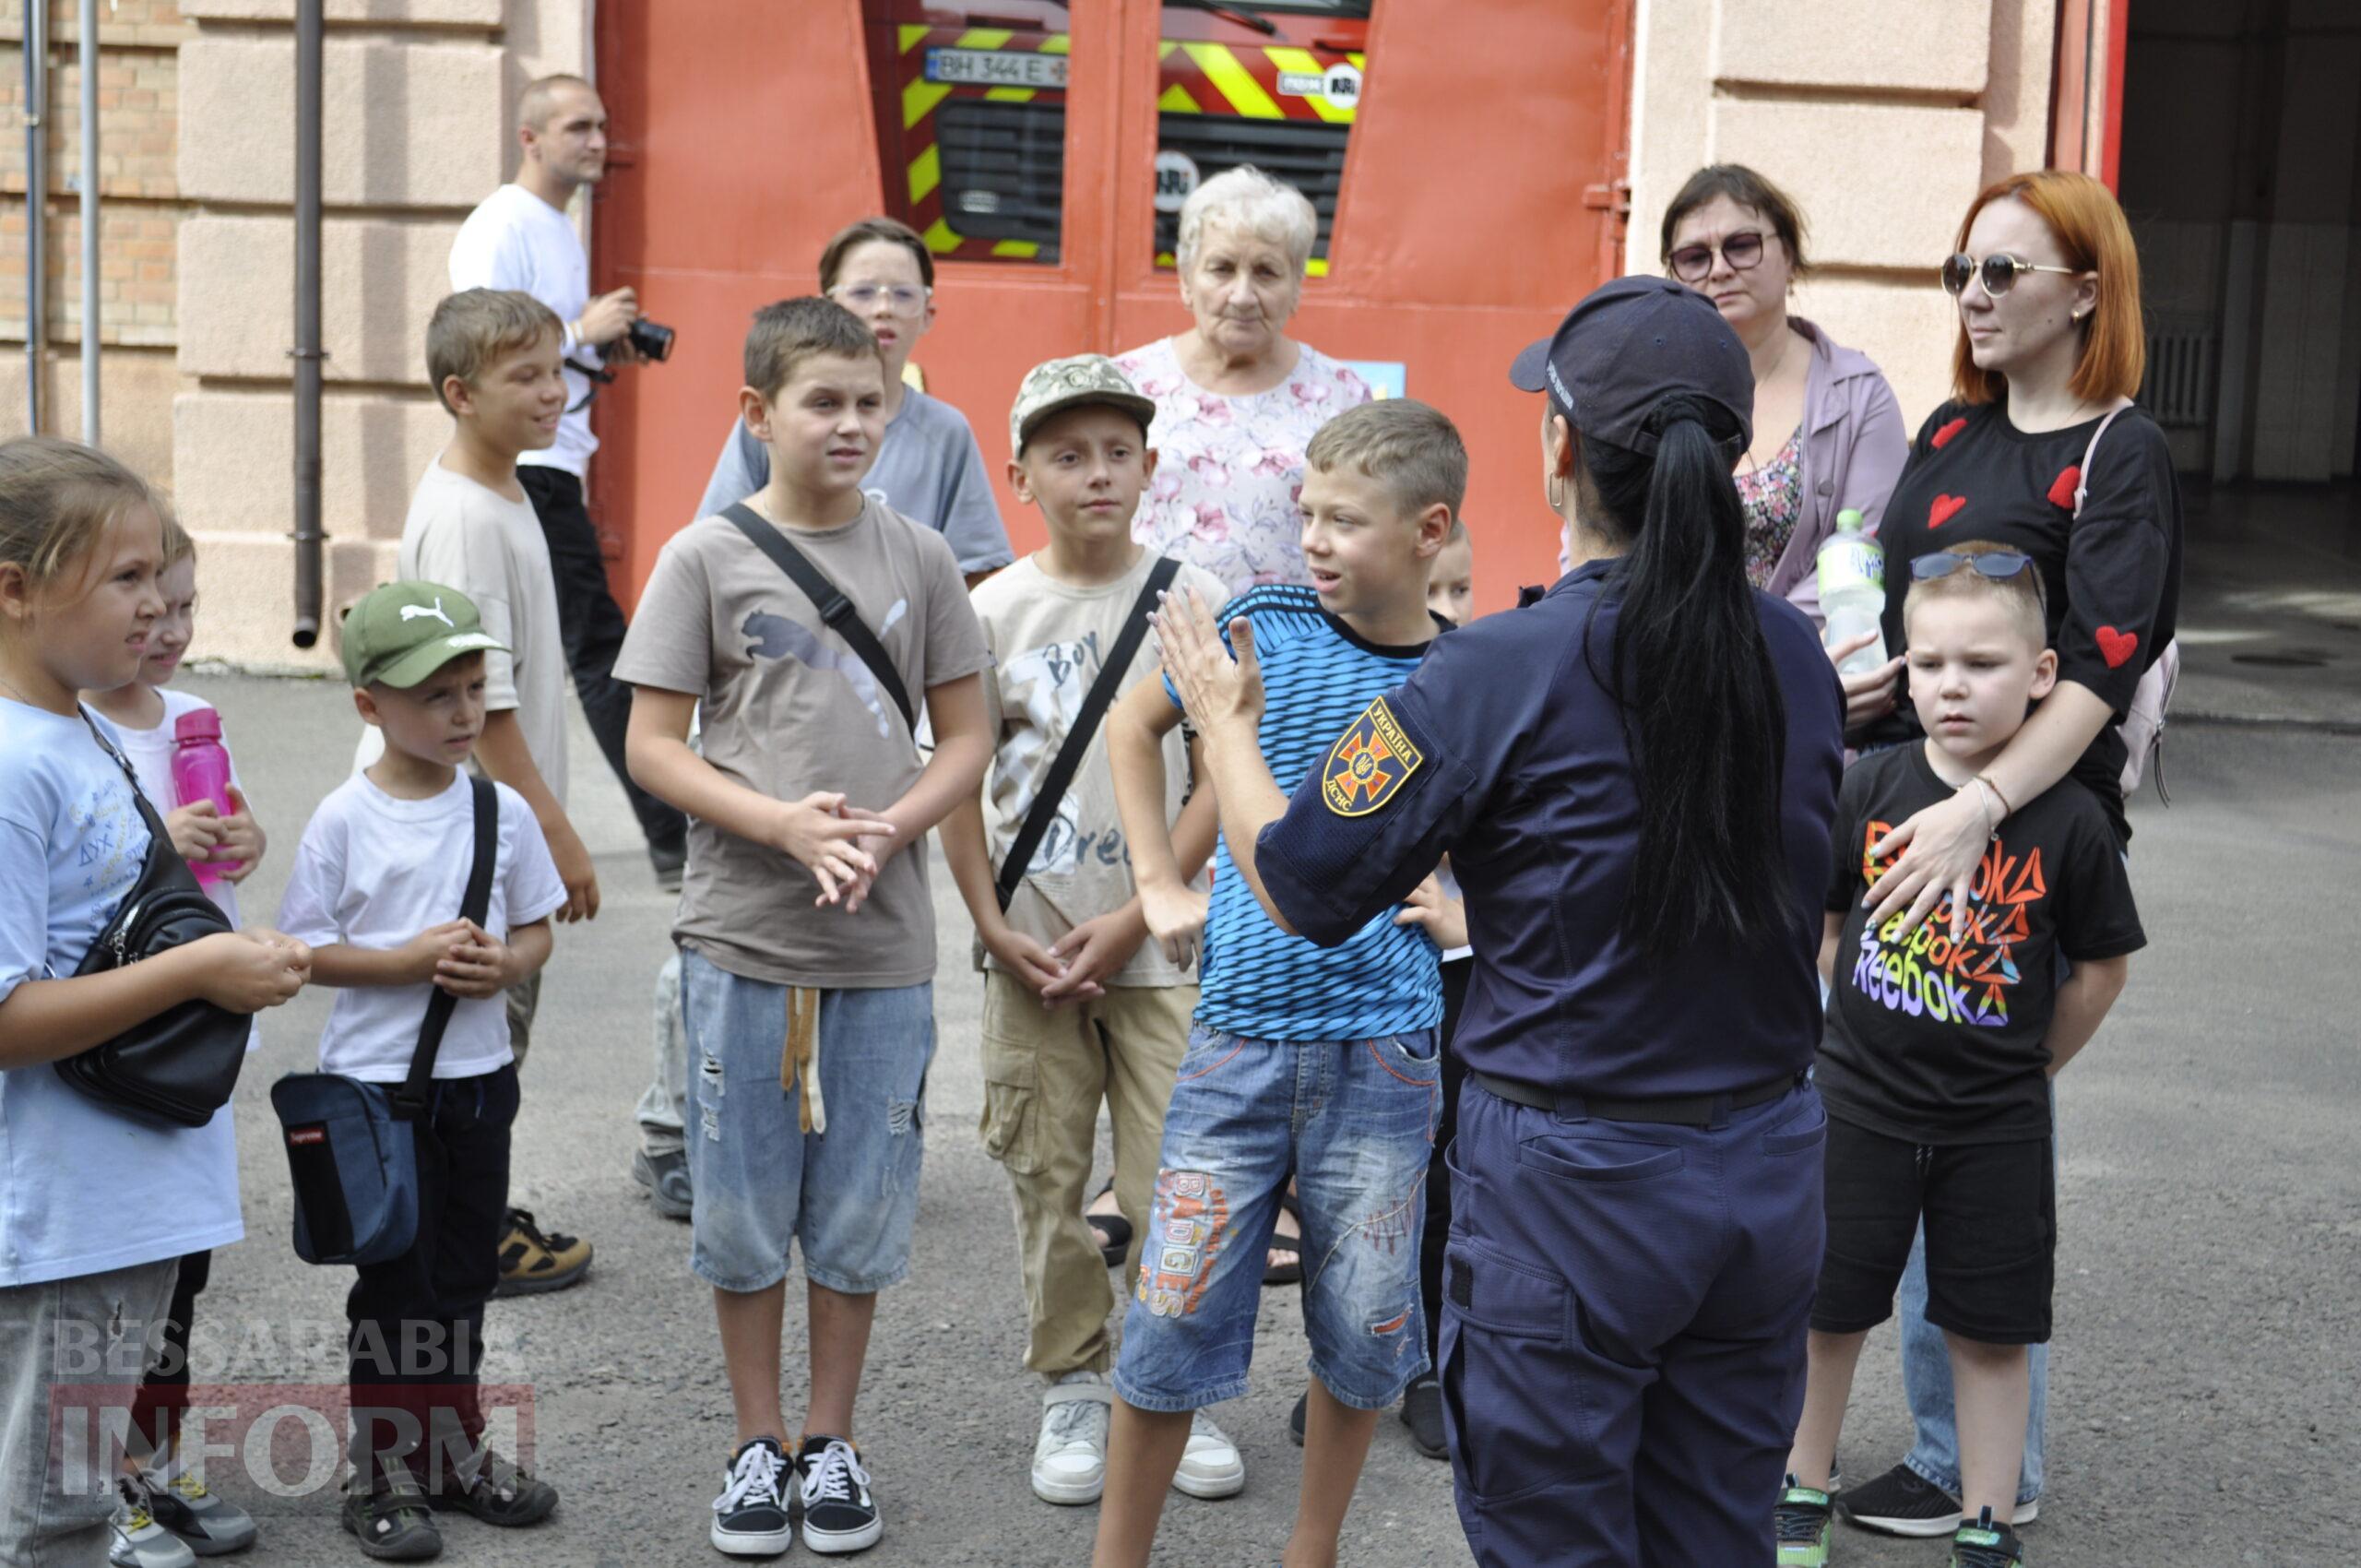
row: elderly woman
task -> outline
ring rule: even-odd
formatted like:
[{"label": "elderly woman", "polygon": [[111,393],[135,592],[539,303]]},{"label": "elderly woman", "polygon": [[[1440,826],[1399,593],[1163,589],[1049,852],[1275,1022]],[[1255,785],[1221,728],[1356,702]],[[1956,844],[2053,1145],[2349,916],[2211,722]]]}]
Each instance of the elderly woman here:
[{"label": "elderly woman", "polygon": [[1298,304],[1318,221],[1304,195],[1248,165],[1214,175],[1191,196],[1180,215],[1177,253],[1181,300],[1195,319],[1192,329],[1118,356],[1116,363],[1157,407],[1153,430],[1159,460],[1151,490],[1133,525],[1134,537],[1152,549],[1205,569],[1236,592],[1261,583],[1307,583],[1297,509],[1307,443],[1327,419],[1370,398],[1369,387],[1347,366],[1285,335]]},{"label": "elderly woman", "polygon": [[[1897,400],[1884,376],[1866,355],[1836,344],[1822,329],[1787,310],[1794,283],[1808,274],[1802,218],[1793,200],[1762,175],[1740,164],[1702,168],[1688,180],[1667,208],[1661,232],[1662,260],[1670,277],[1708,297],[1747,346],[1756,382],[1753,439],[1733,471],[1746,516],[1746,568],[1752,586],[1786,598],[1824,627],[1816,582],[1816,554],[1843,510],[1859,510],[1868,531],[1875,534],[1909,450]],[[1899,660],[1846,683],[1855,724],[1876,716],[1899,669]]]}]

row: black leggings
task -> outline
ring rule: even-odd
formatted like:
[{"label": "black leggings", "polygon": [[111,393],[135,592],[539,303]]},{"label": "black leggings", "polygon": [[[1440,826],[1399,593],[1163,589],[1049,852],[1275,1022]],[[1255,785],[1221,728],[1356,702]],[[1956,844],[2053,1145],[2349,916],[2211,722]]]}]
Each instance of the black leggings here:
[{"label": "black leggings", "polygon": [[1421,1243],[1420,1289],[1430,1365],[1440,1369],[1439,1336],[1442,1301],[1442,1277],[1452,1215],[1451,1178],[1445,1156],[1456,1122],[1460,1093],[1467,1071],[1453,1044],[1473,968],[1472,956],[1446,962],[1442,966],[1444,1012],[1439,1035],[1442,1097],[1426,1187],[1426,1205]]},{"label": "black leggings", "polygon": [[179,1261],[176,1280],[163,1326],[158,1354],[147,1371],[133,1402],[131,1430],[148,1443],[151,1451],[164,1449],[176,1434],[182,1414],[189,1401],[189,1340],[195,1301],[209,1282],[210,1251],[184,1255]]}]

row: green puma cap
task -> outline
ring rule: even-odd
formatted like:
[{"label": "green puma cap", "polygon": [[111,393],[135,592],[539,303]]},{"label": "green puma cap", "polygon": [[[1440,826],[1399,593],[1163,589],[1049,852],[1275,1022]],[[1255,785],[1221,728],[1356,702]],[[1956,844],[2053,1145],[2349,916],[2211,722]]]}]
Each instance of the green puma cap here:
[{"label": "green puma cap", "polygon": [[380,684],[402,690],[416,686],[455,659],[475,652],[511,651],[483,631],[475,604],[456,589],[418,580],[379,586],[348,610],[342,624],[342,659],[347,674],[355,686]]}]

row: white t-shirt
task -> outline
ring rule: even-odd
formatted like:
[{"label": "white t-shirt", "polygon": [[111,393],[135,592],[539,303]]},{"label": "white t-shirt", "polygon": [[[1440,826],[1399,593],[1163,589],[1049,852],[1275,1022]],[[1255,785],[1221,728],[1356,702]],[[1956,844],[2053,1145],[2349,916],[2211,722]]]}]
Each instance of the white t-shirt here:
[{"label": "white t-shirt", "polygon": [[[397,577],[456,588],[476,606],[484,630],[511,651],[485,654],[486,706],[490,712],[513,711],[536,769],[561,807],[566,803],[569,779],[565,707],[568,678],[552,572],[545,536],[528,501],[510,499],[439,464],[430,464],[414,492],[397,554]],[[383,733],[369,725],[356,752],[356,770],[373,765],[383,754]]]},{"label": "white t-shirt", "polygon": [[[201,697],[166,688],[158,690],[165,709],[161,722],[149,729],[137,729],[119,719],[106,720],[124,754],[132,763],[142,790],[160,815],[167,815],[185,803],[179,799],[172,770],[172,759],[176,747],[175,727],[182,716],[194,711],[213,711],[213,706]],[[243,926],[235,885],[218,879],[203,886],[234,928]],[[250,1051],[260,1045],[260,1017],[257,1014],[249,1042]],[[243,796],[246,790],[231,757],[231,780]],[[229,739],[225,729],[220,744],[229,752]]]},{"label": "white t-shirt", "polygon": [[[243,1237],[231,1113],[226,1108],[201,1130],[157,1127],[110,1111],[67,1085],[49,1063],[0,1073],[0,1289],[95,1274],[230,1244]],[[138,876],[149,841],[127,781],[81,721],[0,697],[0,1002],[26,981],[72,978]]]},{"label": "white t-shirt", "polygon": [[[380,951],[402,946],[426,929],[458,917],[474,853],[471,779],[460,771],[446,790],[428,800],[397,800],[358,772],[325,799],[303,833],[279,912],[282,931],[316,947],[336,944]],[[355,987],[338,990],[321,1041],[321,1070],[378,1083],[406,1079],[433,987],[421,985]],[[494,785],[500,807],[495,867],[484,928],[496,937],[546,918],[564,904],[567,897],[538,825],[520,795],[505,785]],[[512,1060],[504,998],[461,999],[452,1012],[433,1075],[442,1080],[490,1073]]]},{"label": "white t-shirt", "polygon": [[[448,263],[453,291],[479,288],[521,291],[542,302],[565,324],[578,320],[589,298],[587,259],[575,228],[564,213],[517,184],[503,184],[471,212],[456,237]],[[521,464],[553,466],[582,478],[599,442],[591,433],[586,400],[593,383],[571,367],[564,372],[568,407],[552,446],[521,454]],[[568,350],[567,357],[596,366],[603,364],[598,348],[578,342]]]}]

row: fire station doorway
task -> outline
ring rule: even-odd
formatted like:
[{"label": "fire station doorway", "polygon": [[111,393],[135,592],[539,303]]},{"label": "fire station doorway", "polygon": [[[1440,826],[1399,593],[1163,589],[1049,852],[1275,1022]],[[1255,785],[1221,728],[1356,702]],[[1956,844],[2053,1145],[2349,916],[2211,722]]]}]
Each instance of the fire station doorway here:
[{"label": "fire station doorway", "polygon": [[1536,410],[1505,381],[1508,360],[1619,265],[1630,66],[1631,0],[1260,0],[1216,6],[1169,0],[812,0],[758,6],[721,0],[603,0],[597,16],[598,77],[611,117],[611,162],[593,206],[593,287],[635,286],[644,312],[679,332],[671,360],[623,375],[595,405],[591,508],[611,545],[618,593],[633,603],[662,542],[692,518],[734,411],[743,328],[760,303],[815,290],[817,257],[828,236],[860,216],[892,213],[924,233],[937,259],[937,320],[913,355],[928,390],[961,409],[977,433],[1016,549],[1041,542],[1038,516],[1015,506],[1003,485],[1008,403],[1025,369],[1056,354],[1122,350],[1188,327],[1171,261],[1178,208],[1196,182],[1249,160],[1303,188],[1320,214],[1320,240],[1289,334],[1448,412],[1467,437],[1474,469],[1466,513],[1479,538],[1479,608],[1504,608],[1517,585],[1553,578],[1556,540],[1537,499]]}]

